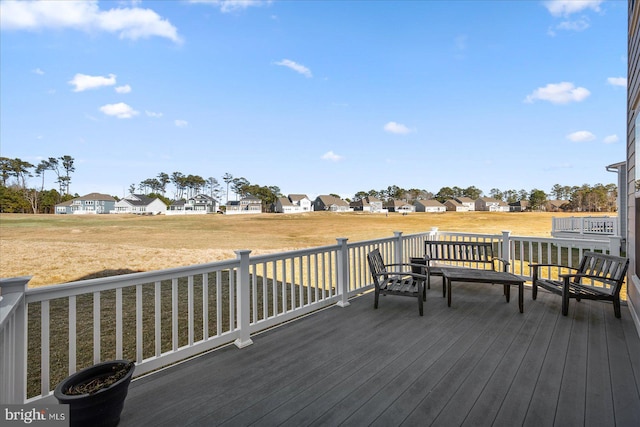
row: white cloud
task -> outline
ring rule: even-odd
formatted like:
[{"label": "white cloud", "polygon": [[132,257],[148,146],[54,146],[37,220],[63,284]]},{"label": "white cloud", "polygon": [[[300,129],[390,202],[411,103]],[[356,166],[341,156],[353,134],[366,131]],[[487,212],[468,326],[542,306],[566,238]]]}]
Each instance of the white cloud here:
[{"label": "white cloud", "polygon": [[551,0],[544,2],[544,5],[551,14],[556,17],[563,16],[567,16],[590,9],[596,12],[600,12],[600,5],[604,0]]},{"label": "white cloud", "polygon": [[607,144],[612,144],[618,142],[619,138],[616,134],[614,134],[612,135],[606,136],[603,140],[604,143]]},{"label": "white cloud", "polygon": [[616,86],[626,87],[627,85],[627,78],[625,77],[610,77],[607,79],[607,83],[611,85]]},{"label": "white cloud", "polygon": [[116,76],[110,73],[108,77],[100,76],[92,76],[78,73],[68,83],[76,87],[72,90],[75,92],[80,92],[89,89],[93,89],[98,88],[104,86],[111,86],[116,84]]},{"label": "white cloud", "polygon": [[174,122],[177,127],[184,127],[188,126],[188,122],[186,120],[182,120],[178,119],[179,120],[175,120]]},{"label": "white cloud", "polygon": [[121,102],[116,104],[108,104],[103,106],[98,109],[106,115],[113,116],[123,119],[124,118],[131,118],[139,114],[139,112],[134,110],[131,106]]},{"label": "white cloud", "polygon": [[583,31],[590,27],[590,21],[588,17],[582,17],[576,20],[571,20],[563,21],[556,25],[555,29],[569,31]]},{"label": "white cloud", "polygon": [[289,68],[307,77],[308,78],[312,77],[312,74],[309,68],[288,59],[283,59],[283,60],[275,63],[275,65],[284,66]]},{"label": "white cloud", "polygon": [[592,133],[588,131],[577,131],[567,135],[566,138],[573,142],[587,142],[596,139],[596,136]]},{"label": "white cloud", "polygon": [[39,68],[35,68],[37,69],[32,70],[32,72],[39,75],[43,75],[45,74],[44,71]]},{"label": "white cloud", "polygon": [[406,126],[392,121],[384,125],[383,129],[388,132],[390,133],[397,134],[407,134],[412,132],[413,131]]},{"label": "white cloud", "polygon": [[123,94],[130,93],[132,89],[130,85],[126,84],[128,85],[119,86],[115,88],[115,91],[120,94]]},{"label": "white cloud", "polygon": [[270,0],[264,1],[266,0],[189,0],[190,3],[209,4],[219,8],[222,13],[227,13],[248,8],[254,6],[261,6],[272,2]]},{"label": "white cloud", "polygon": [[145,113],[148,117],[159,118],[163,116],[163,113],[159,112],[153,112],[145,110]]},{"label": "white cloud", "polygon": [[344,157],[336,154],[332,151],[329,151],[321,156],[321,159],[336,162],[338,162],[344,159]]},{"label": "white cloud", "polygon": [[175,42],[181,41],[176,28],[168,20],[164,19],[151,9],[144,9],[136,7],[100,10],[97,0],[75,1],[56,1],[41,0],[37,1],[6,1],[0,2],[0,26],[4,30],[30,30],[35,31],[45,29],[73,29],[88,32],[101,31],[118,34],[120,38],[136,39],[156,36],[167,38]]},{"label": "white cloud", "polygon": [[567,82],[563,82],[555,84],[548,84],[547,86],[536,89],[529,95],[525,98],[524,102],[528,103],[532,103],[536,100],[548,101],[555,104],[566,104],[572,102],[579,102],[584,100],[590,95],[590,91],[582,87],[575,87],[573,83]]}]

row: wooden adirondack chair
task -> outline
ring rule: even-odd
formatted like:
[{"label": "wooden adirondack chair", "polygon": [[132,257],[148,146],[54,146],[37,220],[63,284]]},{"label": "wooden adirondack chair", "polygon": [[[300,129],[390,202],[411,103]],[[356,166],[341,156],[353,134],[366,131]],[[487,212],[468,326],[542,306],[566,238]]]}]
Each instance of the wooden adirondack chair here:
[{"label": "wooden adirondack chair", "polygon": [[[574,297],[578,302],[582,299],[611,301],[613,304],[615,316],[621,318],[620,301],[620,291],[625,278],[629,263],[629,259],[592,252],[585,252],[578,268],[548,264],[530,264],[532,271],[532,296],[535,301],[537,297],[538,285],[552,292],[562,296],[562,314],[566,316],[568,312],[569,299]],[[562,274],[558,275],[561,280],[554,280],[542,277],[541,272],[542,267],[560,268],[564,271],[574,270],[575,273]]]},{"label": "wooden adirondack chair", "polygon": [[[423,316],[423,300],[427,299],[424,289],[424,284],[427,278],[426,275],[410,271],[411,267],[423,268],[425,265],[411,264],[389,264],[385,265],[379,250],[375,249],[367,255],[370,270],[373,278],[375,289],[375,294],[374,309],[378,308],[379,295],[393,295],[413,297],[417,298],[419,311],[420,315]],[[397,271],[389,271],[388,267],[394,267],[398,269]],[[408,271],[401,271],[404,269],[408,269]]]}]

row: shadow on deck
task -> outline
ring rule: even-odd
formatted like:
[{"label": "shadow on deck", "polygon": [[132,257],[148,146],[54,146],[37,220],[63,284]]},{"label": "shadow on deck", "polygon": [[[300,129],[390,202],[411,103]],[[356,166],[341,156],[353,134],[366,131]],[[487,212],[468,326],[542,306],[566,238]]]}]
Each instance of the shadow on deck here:
[{"label": "shadow on deck", "polygon": [[558,426],[583,425],[640,426],[640,341],[627,307],[623,305],[622,320],[615,319],[611,303],[572,300],[568,318],[560,315],[561,298],[541,291],[537,301],[532,301],[530,289],[525,290],[525,314],[518,313],[517,297],[507,304],[502,296],[502,287],[479,284],[454,284],[452,308],[443,300],[439,281],[428,291],[424,317],[420,317],[413,298],[381,297],[379,309],[374,311],[372,293],[354,299],[347,308],[333,307],[253,337],[254,344],[241,350],[232,345],[133,381],[119,426],[162,425],[296,426],[311,425],[506,425]]}]

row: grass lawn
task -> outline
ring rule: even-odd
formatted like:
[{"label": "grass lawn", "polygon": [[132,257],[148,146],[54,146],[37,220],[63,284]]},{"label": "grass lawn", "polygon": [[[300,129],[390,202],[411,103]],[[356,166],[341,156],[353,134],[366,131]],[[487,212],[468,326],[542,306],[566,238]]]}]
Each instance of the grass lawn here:
[{"label": "grass lawn", "polygon": [[550,237],[552,217],[579,215],[559,213],[527,213],[449,212],[441,214],[413,213],[405,216],[395,213],[388,214],[315,212],[305,214],[219,215],[167,216],[103,215],[38,215],[0,214],[0,277],[33,276],[30,286],[62,283],[87,278],[127,272],[155,270],[235,258],[234,249],[250,249],[254,255],[332,244],[341,236],[356,241],[392,236],[394,231],[401,231],[405,234],[428,231],[434,226],[443,231],[460,231],[493,234],[509,229],[513,235]]}]

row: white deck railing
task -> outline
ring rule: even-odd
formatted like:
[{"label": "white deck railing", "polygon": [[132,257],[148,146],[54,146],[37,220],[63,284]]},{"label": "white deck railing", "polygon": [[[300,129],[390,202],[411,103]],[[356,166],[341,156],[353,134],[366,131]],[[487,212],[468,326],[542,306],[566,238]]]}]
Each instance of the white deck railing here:
[{"label": "white deck railing", "polygon": [[335,245],[251,257],[248,250],[236,251],[237,258],[233,260],[33,288],[27,288],[29,277],[0,280],[2,295],[0,302],[0,404],[52,399],[51,392],[57,383],[78,369],[108,359],[136,360],[136,374],[143,374],[232,342],[240,348],[252,344],[251,335],[257,332],[331,305],[348,306],[351,297],[372,287],[366,254],[374,248],[379,248],[386,262],[408,262],[410,257],[423,257],[425,238],[447,240],[494,242],[500,257],[510,260],[510,271],[529,278],[528,263],[546,261],[572,264],[588,249],[618,254],[619,238],[611,242],[510,236],[509,231],[496,235],[432,231],[404,236],[398,231],[391,237],[351,243],[340,237]]},{"label": "white deck railing", "polygon": [[604,236],[619,236],[619,230],[618,217],[603,216],[599,217],[586,216],[584,217],[552,217],[552,236],[563,236],[575,235],[596,238]]}]

